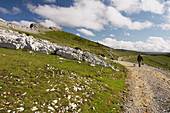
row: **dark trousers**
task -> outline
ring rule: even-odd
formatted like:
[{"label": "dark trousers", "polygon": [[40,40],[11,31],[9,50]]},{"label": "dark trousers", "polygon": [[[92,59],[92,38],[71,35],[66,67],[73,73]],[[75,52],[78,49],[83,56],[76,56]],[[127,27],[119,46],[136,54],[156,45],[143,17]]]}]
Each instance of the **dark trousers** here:
[{"label": "dark trousers", "polygon": [[139,63],[139,67],[141,67],[141,62],[137,62]]}]

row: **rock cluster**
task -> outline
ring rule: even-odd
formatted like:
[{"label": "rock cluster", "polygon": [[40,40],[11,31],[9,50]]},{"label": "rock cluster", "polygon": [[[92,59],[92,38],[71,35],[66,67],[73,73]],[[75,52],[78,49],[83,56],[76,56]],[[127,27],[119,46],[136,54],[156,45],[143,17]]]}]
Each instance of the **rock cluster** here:
[{"label": "rock cluster", "polygon": [[50,29],[40,24],[32,23],[31,22],[30,27],[32,30],[36,30],[49,31]]},{"label": "rock cluster", "polygon": [[27,36],[25,33],[21,34],[18,32],[17,32],[10,30],[0,30],[0,47],[14,49],[28,49],[34,52],[36,52],[48,54],[52,52],[56,52],[54,53],[56,54],[69,59],[74,59],[82,61],[85,61],[94,64],[107,67],[114,68],[114,67],[109,64],[108,64],[103,60],[100,59],[95,55],[88,52],[83,51],[78,49],[74,49],[69,47],[59,46],[56,44],[50,42],[46,40],[38,39],[36,39],[32,36]]},{"label": "rock cluster", "polygon": [[5,27],[19,30],[32,33],[41,33],[45,31],[58,31],[59,29],[54,27],[50,27],[48,28],[40,24],[33,23],[29,26],[31,27],[22,26],[18,25],[18,24],[6,22],[6,21],[0,18],[0,26],[4,26]]},{"label": "rock cluster", "polygon": [[0,47],[14,49],[29,49],[35,52],[43,53],[48,54],[48,53],[53,51],[58,47],[57,45],[45,40],[40,39],[36,39],[32,36],[28,36],[25,34],[21,34],[17,32],[10,30],[0,30]]}]

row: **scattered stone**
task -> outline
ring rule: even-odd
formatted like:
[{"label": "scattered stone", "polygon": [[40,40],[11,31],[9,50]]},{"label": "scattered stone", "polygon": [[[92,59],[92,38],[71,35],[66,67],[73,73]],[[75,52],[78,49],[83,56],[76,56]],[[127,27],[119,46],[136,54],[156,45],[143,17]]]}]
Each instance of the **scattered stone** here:
[{"label": "scattered stone", "polygon": [[31,107],[31,111],[35,111],[39,109],[35,106],[32,108]]},{"label": "scattered stone", "polygon": [[21,107],[16,109],[20,112],[24,111],[24,109],[25,108]]},{"label": "scattered stone", "polygon": [[80,64],[82,62],[78,61],[76,62]]},{"label": "scattered stone", "polygon": [[51,111],[55,111],[55,109],[53,107],[49,106],[48,105],[48,109],[53,110]]},{"label": "scattered stone", "polygon": [[90,66],[94,67],[96,65],[94,64],[90,64]]}]

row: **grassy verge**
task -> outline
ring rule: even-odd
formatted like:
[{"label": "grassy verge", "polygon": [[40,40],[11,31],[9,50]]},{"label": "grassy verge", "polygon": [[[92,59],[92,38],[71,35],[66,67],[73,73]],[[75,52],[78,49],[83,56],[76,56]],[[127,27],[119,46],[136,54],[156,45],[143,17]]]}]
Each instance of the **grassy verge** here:
[{"label": "grassy verge", "polygon": [[0,112],[31,112],[35,111],[48,112],[74,112],[74,111],[87,113],[88,112],[118,112],[122,111],[120,104],[121,100],[121,96],[120,95],[125,87],[125,74],[126,76],[125,68],[117,64],[113,65],[122,71],[115,71],[109,68],[98,66],[91,67],[89,63],[84,62],[78,63],[77,60],[71,60],[67,59],[54,55],[49,55],[37,53],[31,53],[27,50],[13,50],[0,48],[0,60],[1,58],[0,67]]},{"label": "grassy verge", "polygon": [[[147,55],[143,56],[144,61],[143,62],[143,63],[153,67],[158,67],[165,70],[166,68],[166,70],[170,70],[170,57],[166,56],[156,56]],[[132,62],[137,61],[136,58],[137,60],[137,56],[132,56],[128,58],[125,59],[128,61]]]}]

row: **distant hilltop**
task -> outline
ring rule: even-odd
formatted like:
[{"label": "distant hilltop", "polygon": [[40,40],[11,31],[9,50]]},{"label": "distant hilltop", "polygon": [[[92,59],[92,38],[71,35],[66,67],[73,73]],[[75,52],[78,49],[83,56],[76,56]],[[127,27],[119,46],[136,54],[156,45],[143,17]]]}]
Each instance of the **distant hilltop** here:
[{"label": "distant hilltop", "polygon": [[0,19],[0,26],[1,26],[9,28],[23,31],[33,33],[43,33],[45,31],[56,31],[61,30],[55,27],[49,27],[49,28],[44,26],[40,24],[32,23],[31,22],[30,27],[22,26],[19,25],[14,23],[8,22],[4,20],[1,18]]}]

